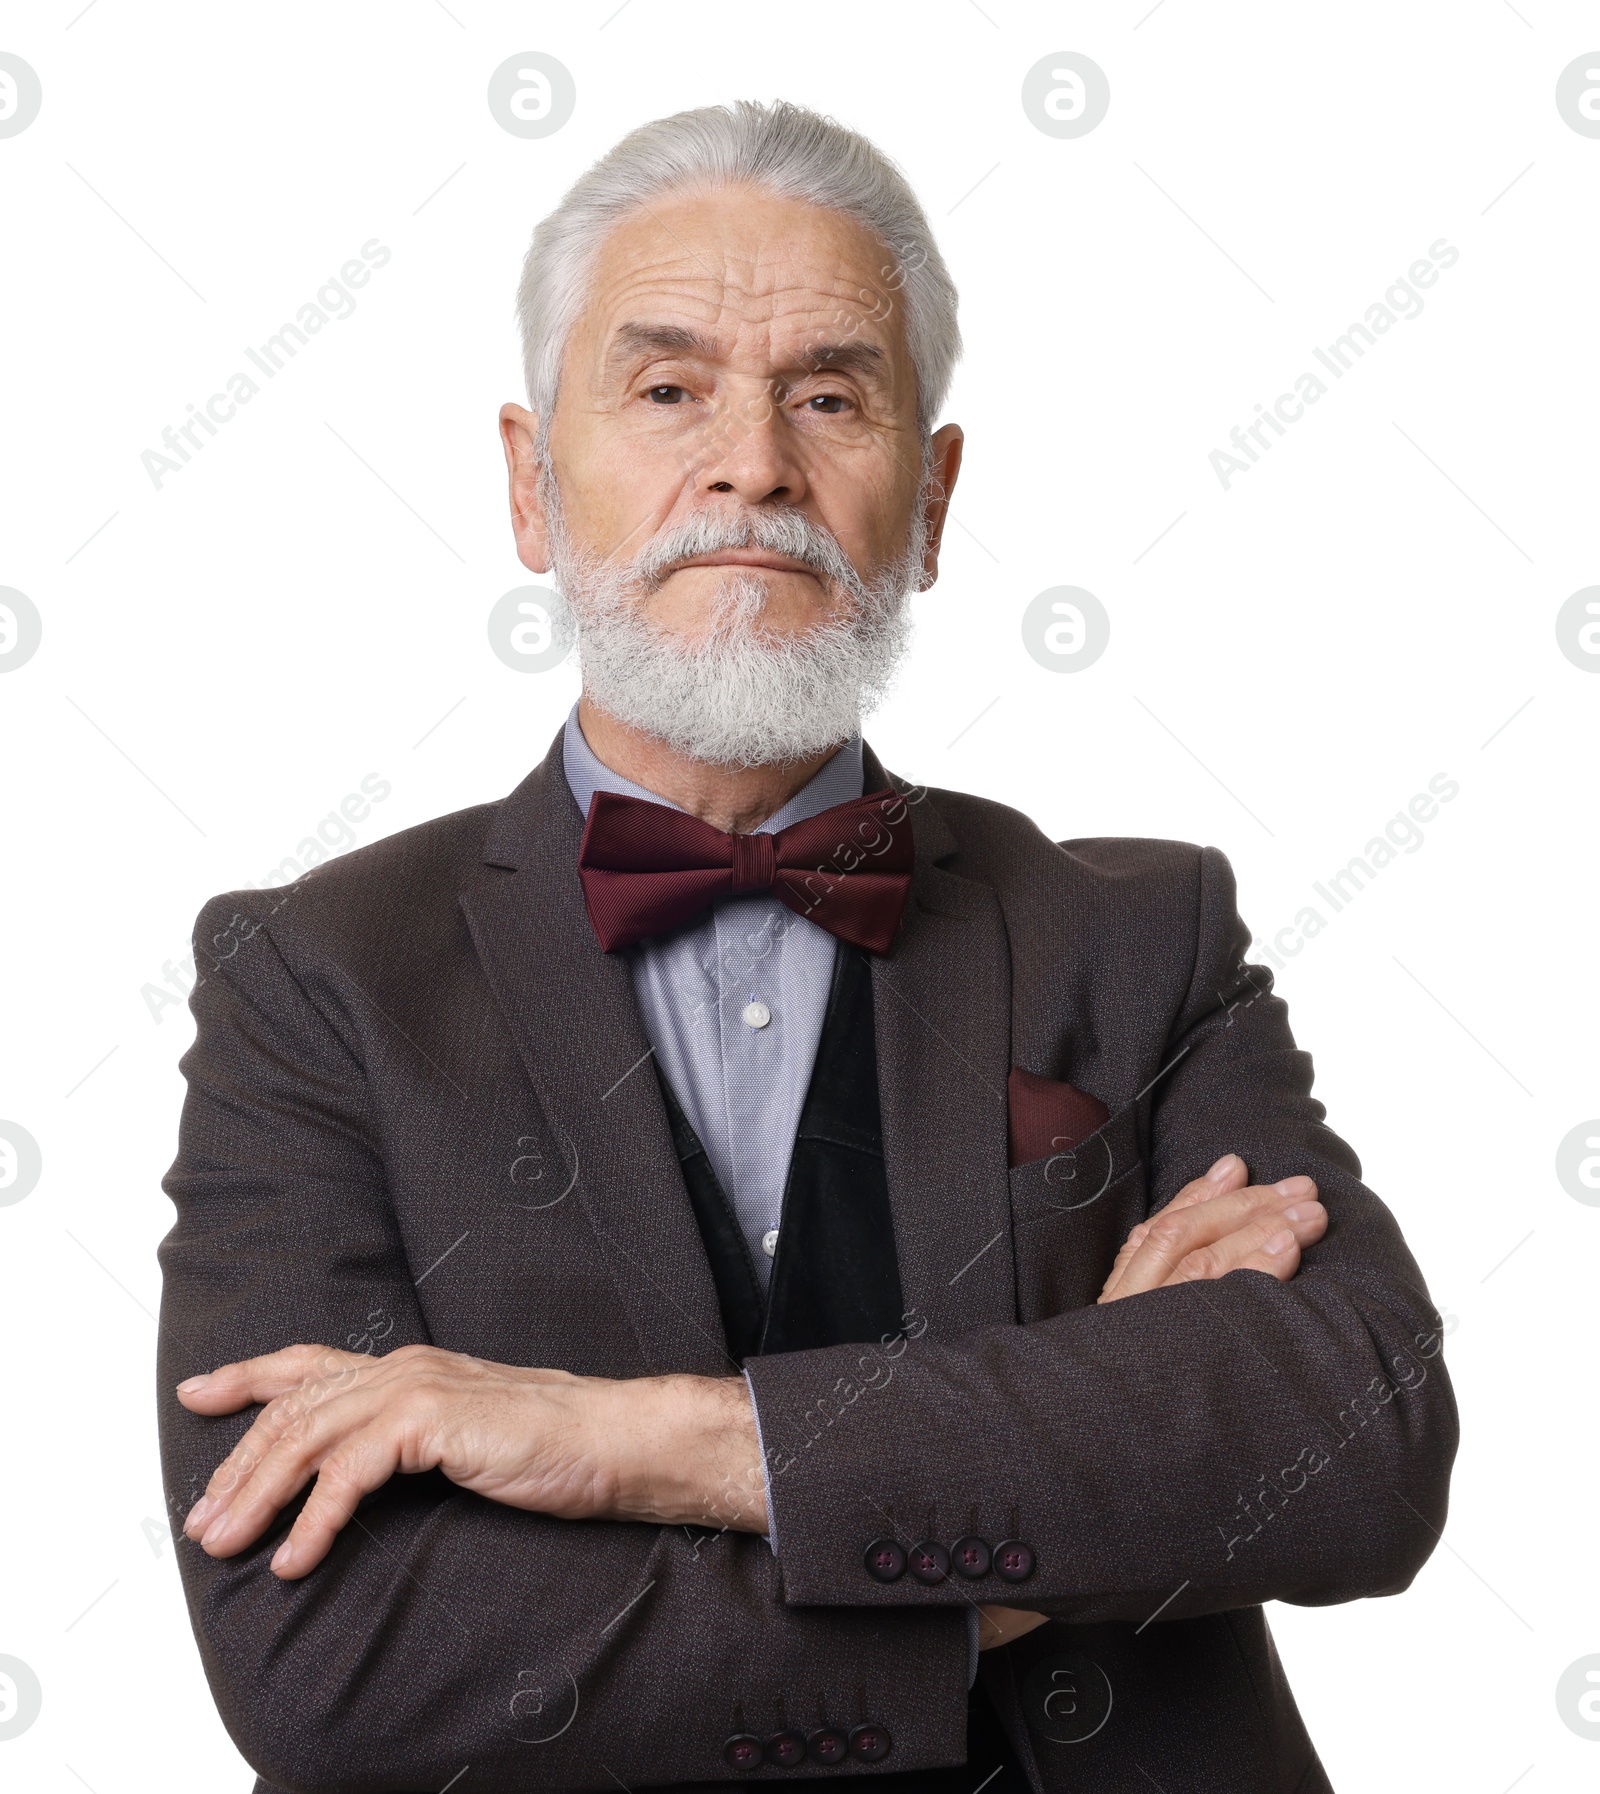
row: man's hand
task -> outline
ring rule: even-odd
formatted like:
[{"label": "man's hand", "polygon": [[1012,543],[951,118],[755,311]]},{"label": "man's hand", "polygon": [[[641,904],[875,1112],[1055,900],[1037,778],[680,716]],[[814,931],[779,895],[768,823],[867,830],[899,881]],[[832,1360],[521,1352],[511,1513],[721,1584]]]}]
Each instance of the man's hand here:
[{"label": "man's hand", "polygon": [[1310,1177],[1292,1176],[1270,1186],[1248,1185],[1246,1165],[1232,1152],[1219,1159],[1203,1178],[1186,1185],[1162,1210],[1132,1229],[1097,1300],[1101,1303],[1188,1281],[1216,1279],[1240,1268],[1257,1269],[1286,1282],[1299,1271],[1301,1250],[1324,1236],[1328,1217]]},{"label": "man's hand", "polygon": [[180,1384],[178,1398],[194,1413],[219,1416],[264,1402],[253,1426],[217,1470],[183,1528],[210,1556],[229,1557],[253,1543],[314,1477],[316,1484],[271,1564],[278,1576],[297,1579],[320,1562],[362,1498],[398,1473],[439,1469],[453,1481],[493,1500],[564,1518],[609,1518],[765,1532],[768,1524],[753,1409],[744,1380],[682,1376],[613,1380],[498,1364],[415,1344],[378,1357],[310,1345],[296,1345]]},{"label": "man's hand", "polygon": [[[743,1380],[683,1376],[614,1380],[498,1364],[424,1346],[405,1346],[382,1358],[302,1344],[186,1381],[177,1393],[192,1412],[221,1416],[259,1402],[265,1406],[185,1521],[185,1532],[213,1556],[231,1556],[254,1542],[310,1482],[316,1484],[271,1565],[281,1577],[299,1578],[320,1562],[362,1498],[398,1473],[438,1469],[461,1486],[510,1505],[567,1518],[609,1518],[765,1532],[768,1522],[753,1410]],[[1247,1186],[1244,1162],[1230,1153],[1129,1234],[1098,1300],[1103,1302],[1248,1266],[1287,1280],[1298,1270],[1301,1249],[1323,1236],[1328,1220],[1309,1177],[1292,1177],[1272,1186]],[[1042,1622],[1043,1616],[990,1603],[983,1608],[982,1648],[1002,1645]]]}]

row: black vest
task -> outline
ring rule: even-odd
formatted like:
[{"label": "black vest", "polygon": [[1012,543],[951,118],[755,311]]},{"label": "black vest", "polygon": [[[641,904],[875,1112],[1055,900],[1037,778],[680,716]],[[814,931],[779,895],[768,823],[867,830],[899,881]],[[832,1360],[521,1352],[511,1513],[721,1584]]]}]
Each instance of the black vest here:
[{"label": "black vest", "polygon": [[675,1146],[716,1284],[729,1354],[736,1362],[760,1354],[890,1339],[903,1325],[902,1299],[882,1146],[869,962],[865,951],[841,942],[810,1086],[801,1112],[783,1199],[777,1249],[765,1298],[741,1227],[699,1140],[656,1062]]},{"label": "black vest", "polygon": [[[712,1270],[730,1356],[737,1362],[757,1355],[851,1343],[888,1342],[906,1324],[882,1145],[870,961],[864,950],[841,942],[813,1073],[800,1117],[782,1203],[778,1240],[765,1299],[733,1207],[658,1063],[657,1073],[683,1175]],[[962,1767],[874,1777],[876,1783],[928,1794],[971,1794],[975,1773],[989,1794],[1024,1794],[1029,1785],[986,1698],[976,1687],[968,1698],[968,1762]]]}]

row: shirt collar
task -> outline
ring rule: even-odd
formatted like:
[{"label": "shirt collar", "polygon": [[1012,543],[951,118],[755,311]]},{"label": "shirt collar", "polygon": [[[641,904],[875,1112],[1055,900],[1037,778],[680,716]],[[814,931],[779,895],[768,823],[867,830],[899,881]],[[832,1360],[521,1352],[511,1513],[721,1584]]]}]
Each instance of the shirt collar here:
[{"label": "shirt collar", "polygon": [[[864,794],[863,737],[853,734],[799,791],[752,832],[773,833]],[[585,738],[575,703],[564,727],[563,758],[566,780],[581,812],[587,815],[593,793],[604,790],[679,809],[683,808],[610,770],[595,754]]]}]

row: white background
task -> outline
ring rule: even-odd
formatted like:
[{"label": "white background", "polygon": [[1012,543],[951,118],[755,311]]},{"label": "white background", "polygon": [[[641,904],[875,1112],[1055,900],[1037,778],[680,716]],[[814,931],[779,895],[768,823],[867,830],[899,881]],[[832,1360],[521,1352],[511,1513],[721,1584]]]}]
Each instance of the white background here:
[{"label": "white background", "polygon": [[[0,578],[39,607],[43,647],[0,685],[5,907],[0,1113],[40,1141],[42,1180],[0,1214],[1,1652],[31,1664],[45,1690],[39,1721],[0,1748],[0,1781],[20,1791],[250,1788],[206,1691],[162,1520],[151,1356],[188,1012],[154,1002],[207,894],[260,881],[372,772],[393,788],[354,831],[361,842],[509,790],[543,752],[576,690],[571,669],[520,675],[488,651],[487,610],[526,575],[511,551],[495,410],[521,393],[511,301],[529,230],[584,167],[638,121],[713,100],[790,96],[864,129],[909,171],[960,287],[967,352],[947,412],[969,435],[945,556],[902,687],[868,733],[896,772],[1010,801],[1057,835],[1173,836],[1224,848],[1257,936],[1271,936],[1439,772],[1461,792],[1278,976],[1331,1119],[1395,1211],[1445,1312],[1464,1432],[1446,1541],[1402,1598],[1270,1615],[1296,1694],[1336,1787],[1488,1794],[1593,1788],[1600,1750],[1561,1724],[1557,1677],[1600,1645],[1593,1511],[1593,1288],[1600,1220],[1556,1179],[1557,1143],[1600,1110],[1593,1045],[1597,679],[1558,652],[1555,612],[1597,573],[1593,380],[1600,146],[1558,116],[1556,76],[1600,41],[1594,6],[1547,0],[1289,6],[1134,0],[1056,7],[1001,0],[719,8],[645,0],[531,9],[471,0],[257,7],[13,2],[0,37],[43,81],[40,117],[0,146],[5,367]],[[393,251],[348,318],[331,324],[158,491],[139,462],[372,237]],[[1442,237],[1456,266],[1228,491],[1207,460]],[[1095,592],[1112,618],[1109,651],[1077,674],[1045,670],[1024,652],[1018,623],[1030,598],[1060,583]],[[527,49],[559,57],[578,85],[571,123],[542,141],[508,135],[485,103],[490,71]],[[1044,136],[1021,110],[1025,71],[1063,48],[1093,57],[1112,84],[1106,121],[1076,141]]]}]

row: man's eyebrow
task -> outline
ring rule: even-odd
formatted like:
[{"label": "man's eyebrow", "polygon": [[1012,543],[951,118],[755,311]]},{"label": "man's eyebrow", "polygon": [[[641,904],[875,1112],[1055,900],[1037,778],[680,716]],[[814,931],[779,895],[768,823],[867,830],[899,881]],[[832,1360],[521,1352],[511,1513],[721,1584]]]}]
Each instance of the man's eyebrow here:
[{"label": "man's eyebrow", "polygon": [[815,372],[824,368],[858,373],[877,378],[883,375],[884,351],[876,344],[857,338],[846,342],[809,344],[798,353],[792,371]]},{"label": "man's eyebrow", "polygon": [[[711,361],[721,359],[722,348],[715,340],[688,326],[631,321],[619,325],[605,356],[609,368],[641,356],[692,356]],[[856,373],[877,379],[884,378],[884,351],[877,345],[860,338],[845,341],[807,344],[796,352],[785,372],[794,375],[810,374],[825,368]]]},{"label": "man's eyebrow", "polygon": [[721,353],[719,345],[711,339],[686,326],[628,321],[620,325],[606,354],[607,365],[612,365],[644,355],[695,356],[714,361]]}]

